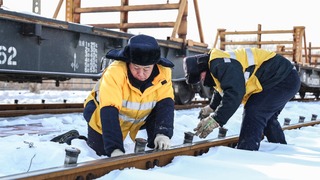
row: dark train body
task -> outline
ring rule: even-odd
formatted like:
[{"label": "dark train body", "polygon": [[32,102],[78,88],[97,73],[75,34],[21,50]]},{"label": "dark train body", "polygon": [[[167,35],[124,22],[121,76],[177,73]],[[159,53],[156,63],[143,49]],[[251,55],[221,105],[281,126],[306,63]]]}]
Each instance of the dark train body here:
[{"label": "dark train body", "polygon": [[[72,78],[91,79],[99,79],[101,74],[101,69],[105,68],[108,64],[108,60],[104,57],[107,51],[114,48],[120,48],[125,46],[128,40],[133,34],[126,33],[99,28],[47,18],[31,14],[27,14],[3,10],[0,9],[0,81],[15,82],[33,82],[40,83],[44,80],[55,80],[58,87],[60,81],[68,80]],[[183,43],[167,40],[158,40],[163,57],[170,59],[175,65],[172,76],[177,104],[183,104],[187,103],[193,99],[194,93],[185,82],[182,62],[184,57],[191,55],[207,52],[208,48],[197,46],[188,46]]]},{"label": "dark train body", "polygon": [[[68,80],[73,78],[98,80],[101,75],[101,70],[107,66],[110,61],[103,56],[111,49],[124,47],[129,39],[133,34],[126,33],[99,28],[47,18],[31,14],[8,11],[0,9],[0,81],[15,82],[33,82],[40,83],[44,80],[55,80],[58,87],[60,81]],[[208,52],[208,48],[194,45],[190,46],[179,42],[167,40],[158,40],[163,57],[170,59],[175,65],[172,76],[175,95],[176,104],[188,104],[194,97],[196,92],[203,98],[211,98],[211,89],[202,86],[195,92],[190,86],[185,83],[184,72],[182,63],[184,57],[197,54]],[[305,92],[312,91],[318,98],[320,85],[319,78],[319,70],[301,67],[301,79],[305,80],[301,89],[300,95],[304,96]],[[313,79],[309,80],[312,74]],[[311,86],[308,82],[312,82]]]}]

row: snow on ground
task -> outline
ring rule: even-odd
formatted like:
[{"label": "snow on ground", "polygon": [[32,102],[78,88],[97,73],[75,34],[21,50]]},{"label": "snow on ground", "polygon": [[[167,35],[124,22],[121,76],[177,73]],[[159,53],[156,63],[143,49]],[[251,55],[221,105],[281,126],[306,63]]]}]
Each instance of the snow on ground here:
[{"label": "snow on ground", "polygon": [[[222,146],[211,148],[208,153],[198,157],[188,156],[179,156],[174,158],[172,163],[164,167],[157,167],[147,170],[143,170],[132,168],[121,170],[115,170],[104,176],[98,179],[140,179],[145,177],[162,180],[166,178],[175,179],[214,179],[219,178],[236,179],[318,179],[320,170],[320,125],[293,130],[286,130],[285,133],[287,139],[288,145],[283,145],[270,143],[263,141],[259,150],[255,152],[240,150]],[[19,117],[5,118],[0,118],[0,132],[2,127],[10,125],[37,122],[42,124],[43,128],[48,128],[57,131],[45,135],[25,134],[21,136],[15,135],[0,138],[0,147],[2,147],[0,157],[0,178],[9,175],[64,165],[65,153],[65,149],[70,146],[49,141],[54,137],[75,128],[83,135],[87,135],[87,125],[80,112],[72,114],[60,114],[32,115]],[[39,94],[33,94],[26,91],[0,91],[1,100],[0,104],[7,104],[14,103],[14,99],[19,99],[19,103],[40,103],[41,99],[45,99],[47,103],[54,103],[61,102],[65,99],[69,102],[83,102],[89,92],[85,91],[44,91]],[[176,110],[175,113],[174,135],[172,139],[172,145],[178,145],[183,143],[184,137],[184,132],[191,131],[197,125],[198,121],[197,116],[200,108],[195,108],[190,110]],[[280,124],[283,124],[284,118],[291,117],[291,124],[298,123],[299,116],[305,116],[305,121],[310,121],[312,114],[320,115],[319,110],[320,102],[292,102],[288,103],[279,117]],[[78,163],[94,160],[107,157],[99,157],[89,148],[83,140],[73,140],[71,146],[81,150],[78,159]],[[228,130],[227,135],[234,135],[239,133],[241,124],[242,107],[240,107],[225,126]],[[134,144],[128,137],[125,141],[126,154],[134,153]],[[218,130],[214,130],[206,139],[217,138]],[[137,137],[146,138],[146,131],[140,131]],[[194,137],[193,142],[202,141],[198,137]]]}]

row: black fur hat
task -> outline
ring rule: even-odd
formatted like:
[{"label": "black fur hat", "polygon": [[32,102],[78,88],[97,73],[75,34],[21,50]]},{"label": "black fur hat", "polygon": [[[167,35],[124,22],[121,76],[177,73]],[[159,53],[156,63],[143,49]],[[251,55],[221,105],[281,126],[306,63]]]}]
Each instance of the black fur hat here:
[{"label": "black fur hat", "polygon": [[200,73],[208,70],[208,66],[209,54],[202,54],[200,55],[191,56],[184,58],[184,59],[183,63],[186,81],[189,84],[195,84],[199,82],[200,82]]},{"label": "black fur hat", "polygon": [[150,36],[140,34],[140,35],[133,36],[129,39],[128,43],[124,48],[119,50],[117,49],[113,49],[109,51],[106,55],[106,58],[125,61],[125,62],[132,63],[144,66],[148,65],[157,64],[157,63],[163,65],[167,67],[172,67],[174,66],[172,62],[165,58],[161,58],[160,56],[161,52],[160,51],[160,47],[157,42],[156,39]]}]

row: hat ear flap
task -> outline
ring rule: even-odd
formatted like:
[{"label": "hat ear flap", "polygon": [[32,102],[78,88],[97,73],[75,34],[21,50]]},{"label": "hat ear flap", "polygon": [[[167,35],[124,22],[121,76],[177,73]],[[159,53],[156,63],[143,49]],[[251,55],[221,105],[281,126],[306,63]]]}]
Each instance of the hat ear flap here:
[{"label": "hat ear flap", "polygon": [[201,72],[206,71],[207,71],[208,67],[209,54],[202,54],[200,55],[191,56],[184,58],[184,62],[183,62],[186,80],[188,84],[194,84],[199,82],[200,80],[200,76]]},{"label": "hat ear flap", "polygon": [[207,70],[208,68],[209,54],[203,54],[199,55],[196,55],[197,62],[199,71],[202,72]]},{"label": "hat ear flap", "polygon": [[130,46],[125,46],[123,49],[123,56],[128,58],[126,59],[129,59],[130,55]]},{"label": "hat ear flap", "polygon": [[194,84],[200,81],[200,73],[198,69],[198,67],[197,58],[194,56],[190,56],[183,59],[183,64],[185,75],[187,85],[188,84]]},{"label": "hat ear flap", "polygon": [[200,74],[199,69],[198,71],[198,67],[197,58],[194,56],[188,56],[190,57],[185,57],[183,60],[183,62],[185,74]]},{"label": "hat ear flap", "polygon": [[174,64],[168,59],[164,58],[160,58],[159,62],[157,63],[163,66],[173,68],[174,66]]},{"label": "hat ear flap", "polygon": [[185,77],[186,79],[186,83],[189,84],[196,84],[200,82],[200,74],[198,75],[187,74]]},{"label": "hat ear flap", "polygon": [[125,50],[125,48],[120,50],[114,49],[110,49],[112,50],[108,51],[105,57],[109,59],[119,60],[127,62],[129,61],[128,56],[126,56],[124,52]]}]

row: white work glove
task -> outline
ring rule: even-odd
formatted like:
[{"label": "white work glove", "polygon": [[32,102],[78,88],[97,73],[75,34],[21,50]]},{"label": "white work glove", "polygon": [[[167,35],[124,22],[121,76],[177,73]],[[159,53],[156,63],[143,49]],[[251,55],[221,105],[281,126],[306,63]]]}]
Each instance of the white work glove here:
[{"label": "white work glove", "polygon": [[120,156],[125,154],[120,150],[120,149],[116,149],[111,153],[111,157]]},{"label": "white work glove", "polygon": [[198,119],[202,120],[203,119],[207,117],[213,112],[215,111],[208,105],[207,105],[201,109],[199,113]]},{"label": "white work glove", "polygon": [[168,139],[170,138],[162,134],[157,134],[155,140],[154,138],[155,149],[165,150],[169,148],[171,143],[170,139]]},{"label": "white work glove", "polygon": [[201,120],[198,124],[196,128],[194,128],[194,131],[196,131],[195,135],[199,136],[201,138],[206,138],[213,130],[214,129],[220,126],[219,125],[211,116],[209,116],[207,117],[206,118]]}]

